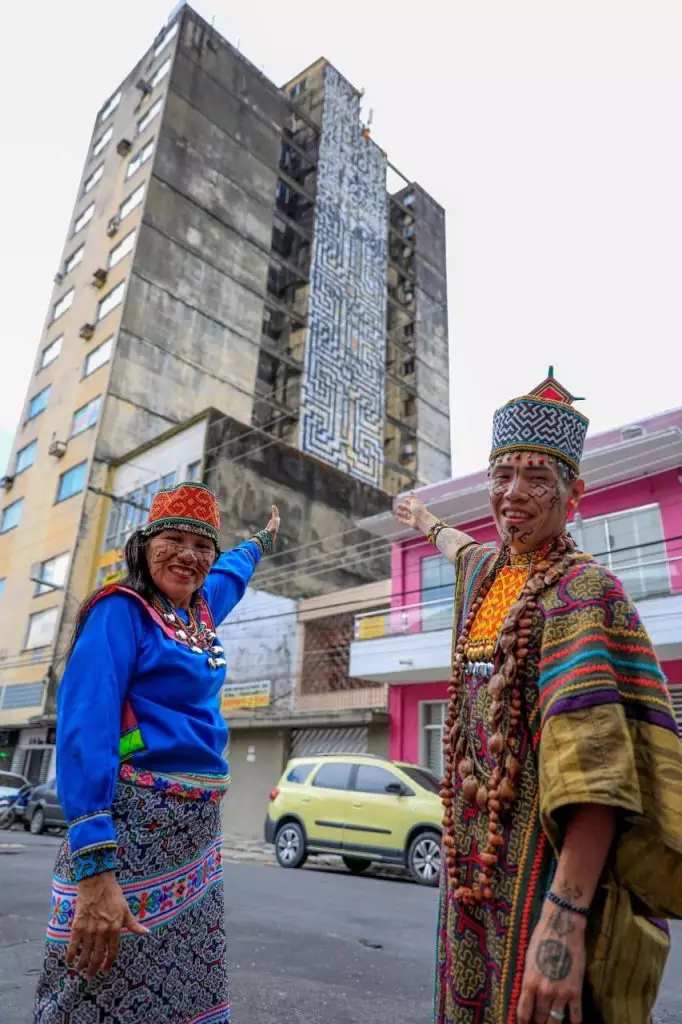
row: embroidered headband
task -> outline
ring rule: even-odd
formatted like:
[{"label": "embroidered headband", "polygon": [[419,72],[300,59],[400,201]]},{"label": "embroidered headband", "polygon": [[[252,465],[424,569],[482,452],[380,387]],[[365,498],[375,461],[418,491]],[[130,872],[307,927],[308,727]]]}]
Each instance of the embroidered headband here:
[{"label": "embroidered headband", "polygon": [[573,402],[582,400],[573,396],[560,385],[553,376],[553,369],[550,365],[548,377],[527,395],[512,399],[494,413],[491,460],[509,452],[530,451],[552,456],[562,461],[574,471],[578,472],[589,420],[573,407]]},{"label": "embroidered headband", "polygon": [[200,484],[188,482],[175,487],[158,491],[152,502],[147,522],[142,531],[148,536],[166,529],[173,529],[200,534],[209,537],[218,545],[220,526],[220,513],[216,498],[212,491]]}]

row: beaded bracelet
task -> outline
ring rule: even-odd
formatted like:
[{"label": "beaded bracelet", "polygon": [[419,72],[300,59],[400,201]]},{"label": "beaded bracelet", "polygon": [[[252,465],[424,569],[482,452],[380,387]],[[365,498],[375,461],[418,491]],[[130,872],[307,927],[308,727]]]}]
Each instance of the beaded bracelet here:
[{"label": "beaded bracelet", "polygon": [[559,896],[551,890],[548,890],[545,897],[552,903],[561,909],[586,918],[589,916],[590,911],[590,907],[580,907],[573,904]]},{"label": "beaded bracelet", "polygon": [[256,534],[252,539],[260,546],[263,553],[268,555],[273,549],[274,543],[272,535],[268,530],[264,529]]},{"label": "beaded bracelet", "polygon": [[427,539],[433,546],[437,546],[436,542],[439,535],[444,529],[450,529],[449,524],[439,519],[430,529],[427,534]]}]

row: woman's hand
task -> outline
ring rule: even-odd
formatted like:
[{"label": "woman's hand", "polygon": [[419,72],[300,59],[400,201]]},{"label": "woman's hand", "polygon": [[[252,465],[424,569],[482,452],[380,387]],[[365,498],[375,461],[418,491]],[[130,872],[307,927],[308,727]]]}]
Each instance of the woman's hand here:
[{"label": "woman's hand", "polygon": [[555,906],[547,900],[539,921],[533,933],[528,950],[517,1016],[519,1024],[549,1024],[563,1020],[575,1024],[582,1022],[582,994],[585,965],[585,941],[586,921],[581,916]]},{"label": "woman's hand", "polygon": [[426,534],[437,519],[427,511],[425,505],[411,492],[407,497],[398,502],[394,509],[394,515],[402,525]]},{"label": "woman's hand", "polygon": [[78,885],[75,915],[65,961],[69,966],[77,959],[75,969],[91,980],[100,969],[105,975],[110,970],[118,955],[121,929],[125,927],[137,935],[148,935],[149,931],[134,918],[113,871],[108,871],[81,880]]},{"label": "woman's hand", "polygon": [[280,515],[277,506],[272,505],[272,515],[265,529],[272,535],[273,543],[276,541],[280,526]]}]

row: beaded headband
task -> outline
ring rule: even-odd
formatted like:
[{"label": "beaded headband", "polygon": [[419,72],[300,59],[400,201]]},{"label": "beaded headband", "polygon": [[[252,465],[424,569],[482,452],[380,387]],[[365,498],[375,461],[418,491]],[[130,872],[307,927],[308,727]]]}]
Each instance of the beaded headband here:
[{"label": "beaded headband", "polygon": [[589,420],[573,407],[573,402],[582,400],[573,396],[560,385],[553,375],[553,369],[550,365],[548,377],[527,395],[512,399],[494,413],[491,460],[510,452],[529,451],[552,456],[562,461],[577,473],[583,450]]},{"label": "beaded headband", "polygon": [[143,529],[144,534],[148,536],[166,529],[175,529],[207,536],[218,546],[220,526],[220,512],[214,493],[199,483],[187,482],[171,488],[158,491],[152,502],[147,522]]}]

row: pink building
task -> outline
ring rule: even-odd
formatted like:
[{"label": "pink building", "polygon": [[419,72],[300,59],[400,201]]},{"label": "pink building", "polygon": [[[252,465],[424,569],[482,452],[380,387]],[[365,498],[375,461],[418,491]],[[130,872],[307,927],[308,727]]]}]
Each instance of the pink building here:
[{"label": "pink building", "polygon": [[[637,605],[668,679],[679,720],[682,725],[682,408],[588,438],[580,471],[587,484],[579,515],[570,528],[581,548],[594,554],[620,577]],[[450,663],[454,569],[429,543],[403,530],[392,516],[384,514],[361,521],[360,527],[393,542],[391,606],[356,617],[349,674],[389,686],[390,757],[427,765],[437,772],[441,770],[441,740]],[[416,492],[433,513],[485,543],[495,543],[498,537],[489,512],[486,470],[423,488]]]}]

